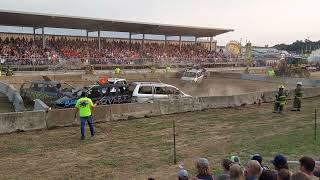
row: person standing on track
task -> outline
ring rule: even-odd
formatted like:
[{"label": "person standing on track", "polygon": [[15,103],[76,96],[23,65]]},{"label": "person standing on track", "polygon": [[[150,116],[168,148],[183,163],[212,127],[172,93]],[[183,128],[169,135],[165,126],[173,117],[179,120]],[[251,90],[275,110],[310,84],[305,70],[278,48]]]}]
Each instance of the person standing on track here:
[{"label": "person standing on track", "polygon": [[284,107],[284,106],[286,103],[286,99],[288,95],[286,91],[284,90],[285,88],[282,84],[279,88],[279,90],[276,95],[276,100],[274,105],[274,109],[273,113],[275,113],[280,112],[278,113],[282,114]]},{"label": "person standing on track", "polygon": [[77,121],[77,114],[79,110],[80,121],[81,139],[82,140],[86,139],[85,138],[85,127],[86,121],[88,124],[90,129],[91,137],[95,136],[94,135],[94,130],[92,114],[92,108],[97,106],[96,105],[95,103],[94,105],[91,99],[86,97],[86,93],[82,91],[81,98],[77,100],[76,104],[75,121]]},{"label": "person standing on track", "polygon": [[292,111],[300,111],[301,107],[301,99],[303,96],[302,82],[297,82],[297,86],[294,92],[295,94],[293,103],[293,107]]}]

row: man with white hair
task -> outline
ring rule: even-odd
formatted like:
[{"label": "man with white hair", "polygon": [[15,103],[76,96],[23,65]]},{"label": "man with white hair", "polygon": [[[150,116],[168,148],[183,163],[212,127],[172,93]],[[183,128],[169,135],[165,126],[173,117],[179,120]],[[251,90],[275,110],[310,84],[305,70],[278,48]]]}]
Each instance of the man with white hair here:
[{"label": "man with white hair", "polygon": [[292,111],[300,111],[301,107],[301,100],[303,96],[302,82],[297,82],[297,86],[294,92],[295,94],[293,103],[293,107]]}]

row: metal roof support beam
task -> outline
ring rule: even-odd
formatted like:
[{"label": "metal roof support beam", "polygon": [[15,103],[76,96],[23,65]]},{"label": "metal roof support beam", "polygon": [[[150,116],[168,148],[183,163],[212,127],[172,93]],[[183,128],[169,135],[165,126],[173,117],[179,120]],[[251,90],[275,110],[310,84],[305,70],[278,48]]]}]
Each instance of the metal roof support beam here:
[{"label": "metal roof support beam", "polygon": [[42,27],[42,40],[43,50],[45,47],[45,40],[44,31],[44,27]]},{"label": "metal roof support beam", "polygon": [[90,31],[86,30],[86,39],[87,43],[89,39],[89,32]]},{"label": "metal roof support beam", "polygon": [[209,50],[212,51],[212,41],[213,37],[210,37],[210,43]]},{"label": "metal roof support beam", "polygon": [[167,49],[166,50],[167,46],[167,35],[165,35],[165,53]]},{"label": "metal roof support beam", "polygon": [[98,46],[100,52],[101,50],[101,43],[100,34],[100,30],[98,30]]},{"label": "metal roof support beam", "polygon": [[179,37],[179,49],[181,52],[181,34]]},{"label": "metal roof support beam", "polygon": [[132,34],[133,33],[129,32],[129,48],[131,51],[131,44]]},{"label": "metal roof support beam", "polygon": [[144,44],[145,38],[145,34],[142,34],[142,45],[141,43],[142,47],[142,52],[144,52]]},{"label": "metal roof support beam", "polygon": [[33,38],[35,41],[36,33],[36,29],[37,28],[33,27]]}]

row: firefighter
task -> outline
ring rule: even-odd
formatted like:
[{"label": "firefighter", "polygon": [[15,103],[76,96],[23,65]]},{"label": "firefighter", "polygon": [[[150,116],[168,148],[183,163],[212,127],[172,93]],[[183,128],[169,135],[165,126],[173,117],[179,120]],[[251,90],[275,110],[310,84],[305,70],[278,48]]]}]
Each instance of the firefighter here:
[{"label": "firefighter", "polygon": [[168,65],[167,65],[165,70],[167,74],[168,73],[171,71],[171,67]]},{"label": "firefighter", "polygon": [[115,73],[116,75],[120,75],[121,71],[122,70],[118,67],[116,68],[115,69]]},{"label": "firefighter", "polygon": [[12,76],[13,75],[13,71],[9,66],[7,67],[6,76]]},{"label": "firefighter", "polygon": [[297,82],[297,86],[294,92],[295,94],[293,103],[293,107],[292,111],[300,111],[301,105],[301,99],[303,95],[302,82]]},{"label": "firefighter", "polygon": [[282,84],[279,88],[279,90],[276,95],[276,100],[274,105],[274,109],[273,113],[279,113],[277,112],[281,113],[283,112],[284,106],[286,103],[286,99],[288,95],[285,91],[285,88]]}]

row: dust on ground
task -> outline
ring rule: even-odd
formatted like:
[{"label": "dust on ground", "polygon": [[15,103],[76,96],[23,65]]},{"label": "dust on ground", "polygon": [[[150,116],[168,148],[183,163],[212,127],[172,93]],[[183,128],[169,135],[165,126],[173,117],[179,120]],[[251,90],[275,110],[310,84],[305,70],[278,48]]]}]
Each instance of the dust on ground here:
[{"label": "dust on ground", "polygon": [[85,141],[79,141],[79,127],[72,127],[48,130],[9,134],[0,136],[0,179],[122,179],[126,178],[139,180],[153,177],[158,180],[176,179],[176,173],[179,167],[173,164],[173,141],[172,122],[175,121],[177,134],[177,156],[178,164],[183,164],[191,176],[196,174],[195,163],[198,157],[205,157],[209,159],[213,173],[217,174],[222,171],[221,163],[222,159],[227,158],[234,154],[238,153],[244,165],[251,154],[260,153],[264,158],[264,162],[271,167],[268,163],[276,153],[284,153],[289,160],[296,160],[302,156],[307,155],[318,158],[320,149],[320,141],[313,141],[313,108],[319,107],[320,96],[315,98],[304,99],[302,112],[293,112],[289,111],[292,102],[289,101],[284,115],[272,114],[273,104],[263,104],[259,106],[252,106],[237,108],[207,110],[199,112],[186,113],[156,117],[96,124],[97,137],[92,138],[88,137]]}]

